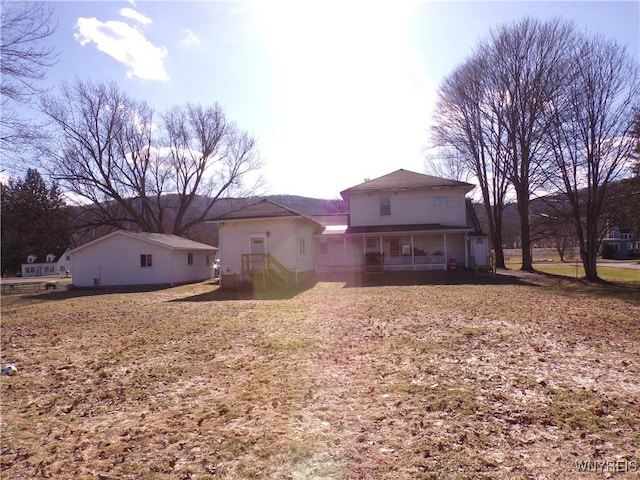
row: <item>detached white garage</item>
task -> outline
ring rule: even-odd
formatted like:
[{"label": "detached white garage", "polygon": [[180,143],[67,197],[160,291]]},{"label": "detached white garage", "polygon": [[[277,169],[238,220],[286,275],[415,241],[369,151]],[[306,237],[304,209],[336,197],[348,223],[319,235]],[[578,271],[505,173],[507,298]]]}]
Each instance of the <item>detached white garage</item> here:
[{"label": "detached white garage", "polygon": [[197,242],[173,235],[141,232],[116,231],[79,247],[70,252],[73,261],[72,278],[73,285],[79,287],[134,285],[172,285],[204,280],[211,277],[211,268],[217,248],[212,246]]}]

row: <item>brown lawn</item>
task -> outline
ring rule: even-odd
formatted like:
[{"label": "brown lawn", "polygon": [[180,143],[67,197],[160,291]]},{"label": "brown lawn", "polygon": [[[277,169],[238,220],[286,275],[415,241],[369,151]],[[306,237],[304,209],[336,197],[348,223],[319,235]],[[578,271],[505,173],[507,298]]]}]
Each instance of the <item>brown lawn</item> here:
[{"label": "brown lawn", "polygon": [[[640,286],[588,286],[536,276],[509,275],[447,285],[434,275],[432,283],[360,287],[336,281],[320,282],[304,292],[263,295],[256,299],[232,299],[208,283],[144,292],[52,292],[31,296],[7,296],[2,299],[2,365],[17,363],[19,374],[2,377],[1,477],[9,479],[53,478],[98,479],[525,479],[637,478],[640,464]],[[599,469],[598,473],[580,472],[576,462]]]}]

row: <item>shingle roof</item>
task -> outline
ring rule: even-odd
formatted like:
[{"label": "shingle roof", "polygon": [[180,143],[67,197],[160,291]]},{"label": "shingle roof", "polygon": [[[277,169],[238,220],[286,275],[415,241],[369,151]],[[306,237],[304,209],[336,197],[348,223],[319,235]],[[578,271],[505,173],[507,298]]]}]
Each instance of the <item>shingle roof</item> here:
[{"label": "shingle roof", "polygon": [[288,218],[297,217],[305,219],[315,224],[320,228],[324,227],[321,223],[309,216],[305,215],[267,199],[263,199],[255,203],[224,214],[214,219],[214,222],[233,220],[242,220],[272,218]]},{"label": "shingle roof", "polygon": [[100,242],[115,235],[122,235],[157,244],[171,249],[192,250],[217,250],[217,247],[190,240],[185,238],[174,235],[156,233],[142,232],[135,232],[118,230],[80,246],[70,252],[72,254],[89,246]]},{"label": "shingle roof", "polygon": [[204,250],[214,250],[218,248],[198,242],[189,239],[174,235],[166,234],[143,232],[125,232],[130,236],[136,237],[141,239],[150,241],[175,249]]},{"label": "shingle roof", "polygon": [[427,232],[438,232],[445,231],[462,232],[469,231],[470,227],[454,226],[450,226],[439,224],[404,224],[402,225],[382,225],[360,226],[351,226],[347,228],[345,233],[353,235],[366,234],[377,234],[400,233]]},{"label": "shingle roof", "polygon": [[404,190],[445,187],[465,187],[469,189],[473,188],[473,185],[465,182],[442,178],[401,169],[388,174],[362,183],[349,188],[341,192],[342,197],[345,198],[350,194],[356,192],[366,192],[396,190]]}]

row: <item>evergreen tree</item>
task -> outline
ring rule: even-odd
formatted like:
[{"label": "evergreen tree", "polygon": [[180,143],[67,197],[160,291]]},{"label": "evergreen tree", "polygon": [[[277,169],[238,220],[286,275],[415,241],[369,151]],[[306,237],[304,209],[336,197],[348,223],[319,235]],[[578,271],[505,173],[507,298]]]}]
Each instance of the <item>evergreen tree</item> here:
[{"label": "evergreen tree", "polygon": [[58,187],[54,182],[49,187],[36,169],[28,169],[24,179],[10,179],[6,185],[0,183],[0,193],[2,209],[1,224],[2,274],[13,273],[20,270],[20,265],[26,261],[26,257],[32,253],[43,254],[52,253],[70,245],[69,211]]}]

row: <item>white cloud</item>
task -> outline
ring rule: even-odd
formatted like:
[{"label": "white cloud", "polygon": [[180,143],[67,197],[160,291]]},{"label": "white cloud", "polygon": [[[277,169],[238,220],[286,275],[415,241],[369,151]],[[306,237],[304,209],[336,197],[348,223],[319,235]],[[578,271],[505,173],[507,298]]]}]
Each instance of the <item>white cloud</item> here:
[{"label": "white cloud", "polygon": [[83,46],[91,42],[95,44],[98,50],[107,54],[128,67],[127,77],[145,80],[158,80],[165,81],[169,78],[164,67],[163,60],[167,53],[166,47],[157,47],[147,40],[138,29],[120,21],[112,21],[102,22],[94,18],[79,18],[76,25],[76,32],[73,37]]},{"label": "white cloud", "polygon": [[121,16],[134,20],[144,26],[150,25],[153,21],[151,19],[131,8],[122,8],[119,12]]},{"label": "white cloud", "polygon": [[200,42],[199,38],[195,35],[193,31],[189,30],[184,30],[185,36],[183,40],[182,39],[182,44],[186,46],[198,45]]}]

